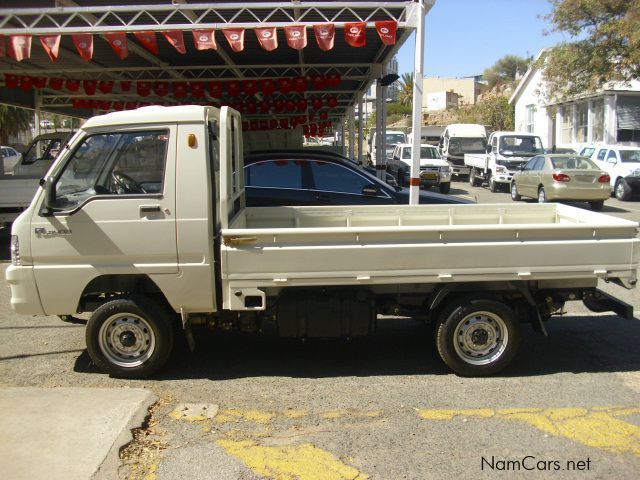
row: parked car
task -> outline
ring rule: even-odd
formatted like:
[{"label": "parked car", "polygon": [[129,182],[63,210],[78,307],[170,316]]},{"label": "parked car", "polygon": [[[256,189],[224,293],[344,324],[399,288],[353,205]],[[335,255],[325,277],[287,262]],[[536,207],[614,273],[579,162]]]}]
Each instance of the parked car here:
[{"label": "parked car", "polygon": [[547,154],[534,157],[519,171],[514,175],[511,185],[511,196],[513,201],[519,201],[523,197],[537,198],[539,203],[559,200],[588,202],[593,210],[601,210],[605,200],[610,197],[609,175],[588,158],[569,154]]},{"label": "parked car", "polygon": [[44,175],[69,139],[71,138],[73,132],[56,132],[52,133],[44,134],[35,137],[20,160],[16,165],[14,169],[14,175],[19,176],[32,176],[36,177]]},{"label": "parked car", "polygon": [[[422,144],[420,148],[420,182],[423,187],[428,188],[432,186],[438,186],[441,193],[448,193],[450,190],[450,185],[452,173],[452,164],[441,157],[437,147],[430,145]],[[396,145],[393,155],[387,165],[388,171],[396,177],[399,185],[404,186],[409,185],[412,157],[412,145],[404,143]]]},{"label": "parked car", "polygon": [[[245,172],[246,200],[248,206],[317,205],[346,205],[409,204],[409,190],[391,186],[380,180],[375,176],[351,162],[332,155],[318,154],[314,152],[280,151],[249,154],[245,159]],[[464,204],[473,202],[442,194],[419,191],[419,204]]]},{"label": "parked car", "polygon": [[15,166],[21,158],[21,154],[13,148],[8,146],[0,146],[0,153],[4,169],[4,174],[12,174]]},{"label": "parked car", "polygon": [[632,195],[640,193],[640,147],[623,146],[615,145],[602,145],[588,146],[584,147],[581,151],[582,154],[590,154],[591,159],[601,168],[609,174],[611,187],[616,198],[621,201],[625,201],[630,199]]}]

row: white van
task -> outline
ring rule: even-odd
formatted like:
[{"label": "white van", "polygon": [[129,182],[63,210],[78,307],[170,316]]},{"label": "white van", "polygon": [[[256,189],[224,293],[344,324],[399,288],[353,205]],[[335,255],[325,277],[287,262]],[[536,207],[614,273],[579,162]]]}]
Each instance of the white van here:
[{"label": "white van", "polygon": [[443,159],[448,160],[453,166],[453,174],[457,176],[469,175],[469,167],[465,166],[464,157],[465,154],[478,154],[485,153],[487,136],[486,129],[483,125],[475,124],[450,124],[445,129],[440,138],[439,147],[440,153]]},{"label": "white van", "polygon": [[[392,157],[395,146],[400,143],[407,143],[407,138],[405,133],[401,131],[391,130],[386,130],[385,145],[386,160],[388,160]],[[371,128],[369,135],[368,142],[369,152],[368,157],[370,165],[377,165],[376,158],[376,130]]]}]

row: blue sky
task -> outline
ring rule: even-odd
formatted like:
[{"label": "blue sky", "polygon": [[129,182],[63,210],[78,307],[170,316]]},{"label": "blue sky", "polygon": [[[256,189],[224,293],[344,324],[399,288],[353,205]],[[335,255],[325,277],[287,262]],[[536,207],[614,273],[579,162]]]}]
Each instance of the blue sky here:
[{"label": "blue sky", "polygon": [[[545,36],[543,32],[549,29],[549,25],[542,17],[551,11],[550,3],[546,0],[436,0],[435,4],[426,17],[424,76],[462,77],[480,74],[502,57],[509,54],[525,57],[529,55],[534,56],[543,48],[552,46],[560,41],[569,39],[557,34]],[[398,52],[399,69],[401,73],[413,70],[413,62],[415,41],[413,35]]]}]

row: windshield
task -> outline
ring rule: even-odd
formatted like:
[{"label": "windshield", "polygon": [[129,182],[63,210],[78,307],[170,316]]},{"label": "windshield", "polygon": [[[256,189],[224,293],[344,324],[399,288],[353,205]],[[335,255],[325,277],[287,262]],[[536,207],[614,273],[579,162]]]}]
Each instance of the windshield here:
[{"label": "windshield", "polygon": [[635,149],[637,150],[622,150],[619,152],[620,156],[621,162],[626,163],[636,163],[640,162],[640,149]]},{"label": "windshield", "polygon": [[59,154],[62,143],[62,139],[48,139],[44,140],[39,140],[33,143],[24,155],[24,164],[30,164],[40,159],[47,160],[52,160]]},{"label": "windshield", "polygon": [[[420,150],[420,159],[441,159],[440,155],[438,151],[435,147],[423,146]],[[412,151],[412,147],[408,147],[403,150],[403,159],[411,159]]]},{"label": "windshield", "polygon": [[486,142],[484,138],[474,138],[452,137],[449,141],[449,152],[452,154],[479,153],[485,153],[485,148]]},{"label": "windshield", "polygon": [[386,139],[385,143],[388,145],[390,144],[394,144],[401,143],[405,142],[405,135],[400,133],[387,133],[385,137]]},{"label": "windshield", "polygon": [[543,152],[542,144],[539,137],[512,135],[514,136],[504,136],[500,138],[499,153],[505,156],[533,156]]}]

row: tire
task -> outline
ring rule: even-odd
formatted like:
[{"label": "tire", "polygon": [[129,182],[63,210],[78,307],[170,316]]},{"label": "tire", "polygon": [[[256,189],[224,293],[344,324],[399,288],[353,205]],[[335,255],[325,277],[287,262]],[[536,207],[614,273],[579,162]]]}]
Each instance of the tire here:
[{"label": "tire", "polygon": [[521,201],[522,199],[521,195],[518,193],[517,188],[515,181],[514,180],[511,184],[511,190],[510,188],[511,193],[511,197],[513,201]]},{"label": "tire", "polygon": [[508,365],[517,353],[520,340],[520,326],[512,309],[497,300],[484,298],[463,297],[443,310],[436,329],[436,342],[438,351],[442,359],[458,376],[485,376],[497,373]]},{"label": "tire", "polygon": [[[132,295],[107,302],[96,309],[88,321],[86,331],[86,341],[88,353],[95,364],[103,371],[117,377],[126,378],[140,378],[149,376],[158,371],[167,361],[172,351],[174,340],[174,332],[171,318],[167,310],[145,297],[137,295]],[[127,345],[133,341],[134,345]]]},{"label": "tire", "polygon": [[476,187],[481,185],[481,179],[479,179],[476,175],[475,169],[471,167],[469,174],[469,184],[472,186]]},{"label": "tire", "polygon": [[631,195],[631,189],[627,183],[624,179],[618,179],[615,185],[614,189],[614,193],[617,200],[622,201],[626,201],[630,199]]},{"label": "tire", "polygon": [[451,186],[449,182],[445,183],[443,183],[439,184],[439,192],[445,194],[449,193],[450,189]]},{"label": "tire", "polygon": [[546,193],[544,189],[544,187],[540,187],[538,191],[538,203],[547,203],[548,199],[547,201]]},{"label": "tire", "polygon": [[492,193],[496,193],[498,191],[499,187],[497,183],[498,182],[495,182],[492,176],[490,176],[489,181],[489,186],[490,190]]},{"label": "tire", "polygon": [[589,202],[589,204],[592,210],[597,211],[603,210],[602,209],[604,205],[604,201],[600,200],[601,201],[593,201]]}]

